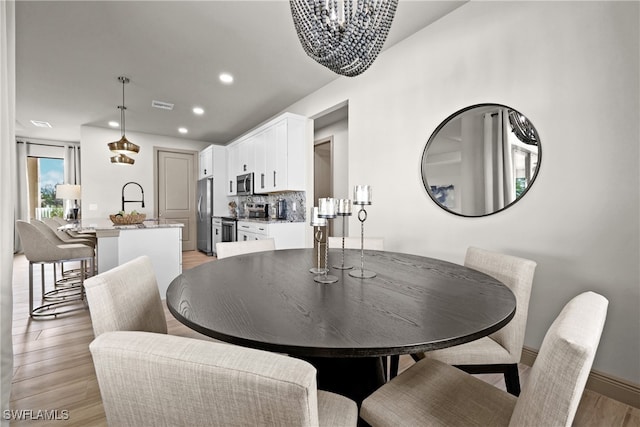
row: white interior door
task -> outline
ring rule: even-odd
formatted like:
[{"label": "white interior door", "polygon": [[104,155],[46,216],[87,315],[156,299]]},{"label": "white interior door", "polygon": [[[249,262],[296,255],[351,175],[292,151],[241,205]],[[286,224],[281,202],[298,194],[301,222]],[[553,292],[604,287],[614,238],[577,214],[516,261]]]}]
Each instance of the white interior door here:
[{"label": "white interior door", "polygon": [[195,198],[197,177],[196,172],[197,152],[177,151],[165,149],[157,149],[157,189],[158,193],[156,199],[158,204],[157,209],[159,218],[181,222],[185,225],[182,231],[182,251],[196,250],[196,206]]}]

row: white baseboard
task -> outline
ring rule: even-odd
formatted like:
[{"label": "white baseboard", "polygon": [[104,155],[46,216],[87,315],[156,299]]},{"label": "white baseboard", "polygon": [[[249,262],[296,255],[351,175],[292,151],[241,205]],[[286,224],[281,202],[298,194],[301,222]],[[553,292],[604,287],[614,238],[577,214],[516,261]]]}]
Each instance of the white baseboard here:
[{"label": "white baseboard", "polygon": [[[593,370],[592,370],[587,381],[586,388],[610,398],[640,409],[640,385],[631,383],[625,380]],[[521,363],[532,366],[537,356],[537,351],[530,348],[524,347],[522,352]]]}]

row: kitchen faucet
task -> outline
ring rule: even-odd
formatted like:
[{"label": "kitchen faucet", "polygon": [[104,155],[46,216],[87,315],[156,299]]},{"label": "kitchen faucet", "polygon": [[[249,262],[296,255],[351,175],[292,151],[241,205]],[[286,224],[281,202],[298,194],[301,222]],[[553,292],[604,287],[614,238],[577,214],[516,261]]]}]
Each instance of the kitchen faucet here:
[{"label": "kitchen faucet", "polygon": [[[144,191],[142,187],[139,183],[133,182],[128,182],[122,186],[122,209],[120,210],[124,211],[125,209],[125,203],[136,202],[141,202],[141,207],[143,208],[145,207],[144,198]],[[124,191],[125,189],[129,184],[133,184],[137,185],[140,189],[141,190],[142,198],[141,200],[125,200]]]}]

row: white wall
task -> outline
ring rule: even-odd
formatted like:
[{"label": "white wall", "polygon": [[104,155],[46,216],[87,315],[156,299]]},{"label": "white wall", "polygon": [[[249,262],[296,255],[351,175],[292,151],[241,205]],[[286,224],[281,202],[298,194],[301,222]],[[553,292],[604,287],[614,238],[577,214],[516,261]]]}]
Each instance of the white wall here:
[{"label": "white wall", "polygon": [[[174,149],[199,151],[211,143],[127,131],[127,139],[140,146],[140,152],[136,155],[130,156],[136,159],[134,165],[119,165],[110,163],[111,152],[108,150],[107,143],[119,140],[121,136],[120,131],[88,126],[81,126],[82,214],[83,218],[108,218],[109,214],[117,213],[121,209],[122,187],[126,182],[133,181],[138,183],[144,188],[145,208],[141,208],[138,204],[126,204],[126,210],[136,210],[142,213],[146,213],[148,218],[155,216],[154,171],[154,160],[153,151],[154,147],[161,147]],[[129,195],[131,188],[127,186],[127,198],[134,197]],[[96,205],[96,210],[89,210],[92,204]],[[135,195],[139,190],[135,188]]]},{"label": "white wall", "polygon": [[[594,369],[640,384],[640,326],[639,174],[639,43],[639,2],[587,2],[470,2],[410,38],[381,54],[371,68],[357,78],[340,78],[286,109],[309,117],[349,99],[349,183],[373,185],[373,205],[368,209],[367,234],[385,237],[386,249],[432,256],[460,263],[469,244],[530,258],[538,262],[531,300],[525,345],[538,349],[547,329],[563,305],[576,294],[591,289],[610,299],[609,313]],[[433,203],[422,186],[419,161],[427,139],[442,120],[463,107],[486,102],[510,105],[526,115],[538,129],[542,143],[541,170],[531,190],[514,207],[485,218],[463,218],[447,213]]]}]

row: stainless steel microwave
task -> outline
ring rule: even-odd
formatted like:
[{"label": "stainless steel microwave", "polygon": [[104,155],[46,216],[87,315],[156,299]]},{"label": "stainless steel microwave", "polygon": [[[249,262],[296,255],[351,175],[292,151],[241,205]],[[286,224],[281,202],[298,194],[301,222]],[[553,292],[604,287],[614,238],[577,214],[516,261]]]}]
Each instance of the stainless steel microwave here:
[{"label": "stainless steel microwave", "polygon": [[238,175],[236,182],[237,195],[254,195],[254,173],[247,173],[249,174]]}]

